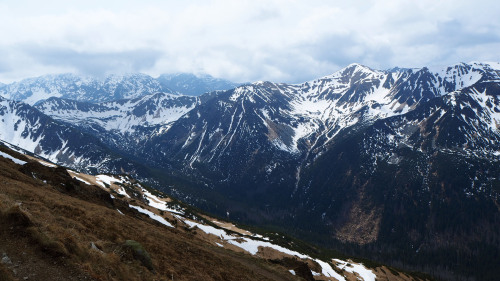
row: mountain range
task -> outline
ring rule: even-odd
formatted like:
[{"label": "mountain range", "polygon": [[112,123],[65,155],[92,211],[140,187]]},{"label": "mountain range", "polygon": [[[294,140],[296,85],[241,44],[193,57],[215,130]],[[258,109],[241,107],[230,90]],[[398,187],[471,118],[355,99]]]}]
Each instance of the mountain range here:
[{"label": "mountain range", "polygon": [[155,79],[149,75],[138,73],[121,75],[108,75],[103,77],[81,76],[73,74],[47,75],[34,78],[25,79],[21,81],[8,84],[0,84],[0,96],[12,100],[25,102],[32,105],[39,101],[54,97],[79,101],[96,102],[102,102],[138,98],[148,94],[154,94],[159,92],[177,94],[181,93],[187,95],[198,96],[207,92],[230,89],[240,85],[229,81],[207,75],[198,76],[191,74],[182,73],[174,74],[164,74]]},{"label": "mountain range", "polygon": [[[314,243],[407,268],[425,271],[444,279],[475,278],[493,281],[498,269],[493,265],[500,255],[500,167],[500,64],[478,62],[438,68],[375,70],[359,64],[353,64],[328,76],[300,84],[259,82],[207,93],[199,97],[186,96],[175,91],[152,87],[157,93],[139,90],[117,95],[95,91],[83,94],[77,83],[55,79],[59,94],[45,100],[35,100],[37,89],[54,89],[53,82],[39,84],[21,94],[15,87],[3,86],[2,117],[1,139],[64,165],[92,173],[114,171],[131,174],[199,208],[237,221],[283,231]],[[137,75],[127,79],[126,85],[144,85],[144,76]],[[76,157],[57,157],[59,151]],[[93,169],[84,168],[90,162]]]}]

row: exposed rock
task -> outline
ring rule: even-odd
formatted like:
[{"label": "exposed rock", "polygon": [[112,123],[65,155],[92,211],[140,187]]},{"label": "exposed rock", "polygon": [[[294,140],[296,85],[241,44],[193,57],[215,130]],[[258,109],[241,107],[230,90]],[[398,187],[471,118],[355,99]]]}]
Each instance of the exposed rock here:
[{"label": "exposed rock", "polygon": [[10,264],[8,265],[12,264],[12,262],[6,253],[4,253],[6,252],[2,253],[2,257],[1,262],[3,264]]}]

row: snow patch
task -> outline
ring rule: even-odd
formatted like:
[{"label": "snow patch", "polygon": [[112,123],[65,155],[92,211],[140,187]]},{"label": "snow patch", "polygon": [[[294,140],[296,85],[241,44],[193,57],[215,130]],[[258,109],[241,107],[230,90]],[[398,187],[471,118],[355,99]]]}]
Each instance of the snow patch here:
[{"label": "snow patch", "polygon": [[177,214],[184,215],[184,213],[182,210],[178,210],[174,209],[168,207],[165,201],[163,201],[158,197],[152,194],[148,191],[146,189],[142,189],[143,194],[145,195],[147,199],[149,204],[148,205],[159,210],[166,211]]},{"label": "snow patch", "polygon": [[80,181],[88,185],[92,185],[92,184],[85,180],[79,177],[75,176],[73,177],[78,180],[79,181]]},{"label": "snow patch", "polygon": [[123,180],[119,179],[116,178],[111,176],[105,175],[97,175],[96,178],[97,182],[103,186],[103,187],[105,186],[101,183],[107,183],[105,184],[110,185],[116,182],[121,183],[123,183]]},{"label": "snow patch", "polygon": [[169,227],[173,227],[171,228],[175,227],[172,225],[162,217],[158,215],[157,215],[150,211],[137,206],[131,205],[129,203],[129,207],[135,209],[141,213],[148,215],[151,219],[155,220]]},{"label": "snow patch", "polygon": [[365,281],[374,281],[376,280],[376,276],[372,271],[367,269],[361,264],[350,263],[337,259],[333,260],[340,265],[337,266],[341,269],[351,273],[356,273]]},{"label": "snow patch", "polygon": [[4,158],[12,160],[13,162],[17,164],[22,165],[26,164],[28,162],[20,160],[10,155],[0,151],[0,156],[4,157]]},{"label": "snow patch", "polygon": [[339,281],[346,281],[345,277],[339,274],[333,269],[329,263],[319,260],[314,260],[321,266],[322,270],[322,274],[327,277],[332,277],[338,280]]}]

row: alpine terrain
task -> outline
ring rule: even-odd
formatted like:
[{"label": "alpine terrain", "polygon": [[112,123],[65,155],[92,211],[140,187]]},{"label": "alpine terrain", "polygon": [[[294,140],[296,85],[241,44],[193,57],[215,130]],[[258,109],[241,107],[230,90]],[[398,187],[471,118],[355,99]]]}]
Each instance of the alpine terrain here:
[{"label": "alpine terrain", "polygon": [[[315,244],[411,270],[423,271],[440,278],[451,280],[495,280],[499,273],[497,267],[500,254],[500,206],[498,202],[500,187],[500,64],[475,62],[436,68],[375,70],[359,64],[353,64],[330,75],[300,84],[257,82],[226,90],[210,92],[198,97],[185,96],[180,90],[157,89],[158,93],[144,92],[135,96],[83,98],[62,94],[31,106],[11,100],[31,100],[17,97],[19,91],[3,90],[5,112],[11,112],[12,104],[25,108],[67,131],[85,135],[81,142],[109,152],[105,159],[120,159],[94,165],[95,171],[52,156],[49,160],[95,174],[115,170],[134,175],[167,193],[217,216],[289,234]],[[47,158],[51,154],[35,151],[36,133],[44,128],[36,122],[12,122],[4,116],[0,139]],[[90,150],[71,146],[82,164]],[[65,135],[50,133],[55,143],[67,141]],[[54,152],[64,147],[55,144]],[[18,135],[15,140],[10,138],[13,132]],[[138,168],[134,170],[133,163],[141,163]]]}]

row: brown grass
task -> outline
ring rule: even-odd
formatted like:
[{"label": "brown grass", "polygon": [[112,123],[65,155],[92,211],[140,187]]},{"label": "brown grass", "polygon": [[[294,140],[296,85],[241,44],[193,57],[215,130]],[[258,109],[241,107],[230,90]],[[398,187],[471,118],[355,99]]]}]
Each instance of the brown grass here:
[{"label": "brown grass", "polygon": [[[98,189],[73,181],[60,170],[52,169],[36,164],[21,168],[0,158],[0,209],[1,213],[0,240],[6,241],[9,256],[17,260],[26,273],[42,277],[44,273],[52,270],[51,280],[79,280],[75,276],[98,280],[171,280],[172,274],[175,280],[295,280],[285,269],[247,255],[230,252],[196,238],[194,234],[186,233],[180,230],[165,227],[130,209],[122,210],[124,204],[117,201],[108,201]],[[123,246],[126,240],[134,240],[141,244],[150,255],[154,271],[149,270]],[[24,266],[28,257],[15,249],[21,249],[30,256],[34,263],[48,263],[51,269]],[[45,184],[27,175],[33,172],[40,174],[42,170],[44,179],[53,184]],[[119,206],[125,215],[118,214],[115,207]],[[65,185],[58,185],[61,181]]]},{"label": "brown grass", "polygon": [[11,271],[7,268],[4,264],[0,263],[0,281],[16,281],[12,275]]}]

